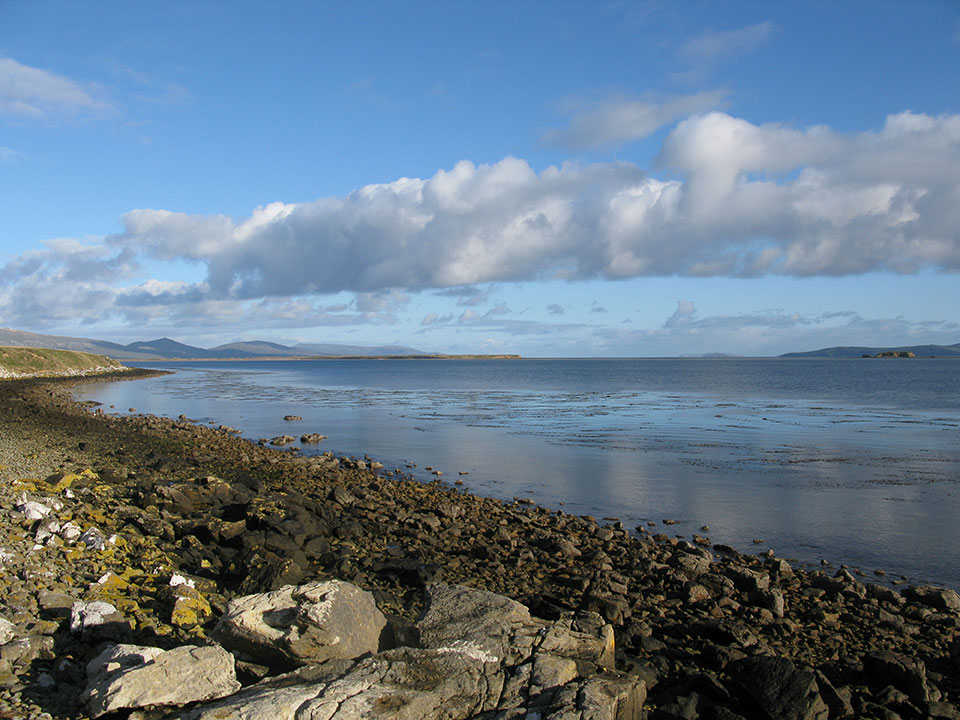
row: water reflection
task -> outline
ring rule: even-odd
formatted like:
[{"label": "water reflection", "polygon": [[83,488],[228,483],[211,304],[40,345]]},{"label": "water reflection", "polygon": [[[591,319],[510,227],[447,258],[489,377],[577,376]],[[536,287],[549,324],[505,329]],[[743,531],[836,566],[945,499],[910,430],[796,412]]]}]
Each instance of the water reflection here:
[{"label": "water reflection", "polygon": [[[666,529],[689,537],[707,523],[713,539],[751,552],[772,547],[780,554],[814,564],[823,557],[869,570],[878,567],[922,581],[935,581],[960,587],[960,501],[956,492],[960,458],[960,413],[948,408],[912,410],[897,406],[873,408],[789,398],[749,397],[708,398],[663,390],[510,388],[501,376],[490,390],[455,386],[430,388],[390,387],[389,368],[372,379],[353,376],[334,378],[337,365],[321,364],[326,383],[300,365],[289,371],[274,369],[178,367],[178,375],[133,382],[81,386],[76,394],[117,407],[233,425],[252,439],[315,431],[330,436],[320,447],[304,447],[304,454],[328,450],[357,457],[367,452],[390,468],[416,463],[421,479],[431,479],[424,466],[440,468],[451,481],[461,472],[470,491],[505,498],[525,496],[572,513],[620,517],[629,527],[666,518],[680,521]],[[288,413],[304,417],[293,426],[281,419]]]}]

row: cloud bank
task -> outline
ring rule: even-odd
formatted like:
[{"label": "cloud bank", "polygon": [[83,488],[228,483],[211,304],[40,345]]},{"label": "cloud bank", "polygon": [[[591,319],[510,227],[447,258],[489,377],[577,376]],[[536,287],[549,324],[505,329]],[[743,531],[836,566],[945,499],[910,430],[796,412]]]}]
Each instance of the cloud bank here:
[{"label": "cloud bank", "polygon": [[[536,172],[523,160],[509,157],[489,166],[463,161],[426,179],[406,178],[303,204],[270,203],[239,222],[223,215],[201,216],[154,209],[132,210],[122,218],[124,231],[96,242],[62,241],[11,260],[0,272],[0,307],[10,324],[54,312],[41,306],[69,279],[72,298],[59,312],[97,316],[190,305],[329,295],[344,291],[365,294],[361,310],[397,300],[382,293],[456,289],[468,306],[479,285],[547,279],[615,279],[646,276],[839,276],[872,272],[960,271],[960,115],[931,116],[909,112],[890,115],[879,130],[844,135],[825,127],[798,129],[776,124],[757,125],[720,111],[685,118],[670,133],[660,149],[657,178],[632,163],[568,164]],[[205,280],[191,283],[137,282],[147,261],[188,261],[201,267]]]}]

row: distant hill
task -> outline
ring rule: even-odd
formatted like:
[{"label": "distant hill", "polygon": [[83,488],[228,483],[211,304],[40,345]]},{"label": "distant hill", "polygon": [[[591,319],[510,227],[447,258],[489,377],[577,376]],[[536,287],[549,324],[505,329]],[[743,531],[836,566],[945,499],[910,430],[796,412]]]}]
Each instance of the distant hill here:
[{"label": "distant hill", "polygon": [[837,346],[811,351],[786,353],[779,357],[788,358],[823,357],[843,358],[852,357],[859,358],[865,355],[874,356],[884,352],[912,352],[918,357],[960,357],[960,343],[950,345],[915,345],[909,346],[887,347]]},{"label": "distant hill", "polygon": [[176,359],[251,359],[259,357],[348,356],[384,356],[403,355],[407,356],[426,355],[423,351],[401,346],[370,346],[327,344],[298,344],[292,347],[266,341],[233,342],[209,349],[188,345],[166,338],[135,342],[125,345],[94,339],[40,334],[4,328],[0,328],[0,345],[19,347],[46,348],[76,351],[102,355],[118,360],[129,361],[142,361]]},{"label": "distant hill", "polygon": [[328,356],[345,355],[374,355],[379,356],[388,355],[427,355],[423,351],[401,346],[375,346],[371,347],[351,345],[299,343],[291,348],[300,354]]}]

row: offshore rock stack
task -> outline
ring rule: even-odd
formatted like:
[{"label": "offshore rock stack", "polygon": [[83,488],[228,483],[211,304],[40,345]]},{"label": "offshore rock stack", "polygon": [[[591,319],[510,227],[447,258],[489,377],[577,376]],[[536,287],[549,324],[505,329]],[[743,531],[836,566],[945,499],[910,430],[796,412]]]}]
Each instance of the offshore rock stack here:
[{"label": "offshore rock stack", "polygon": [[436,482],[425,484],[333,454],[302,457],[182,419],[106,416],[71,402],[64,382],[16,380],[0,388],[0,717],[275,718],[722,718],[960,718],[960,597],[951,589],[866,583],[848,570],[810,572],[777,557],[743,555],[726,547],[627,530],[620,522],[568,515],[529,504],[476,497]]}]

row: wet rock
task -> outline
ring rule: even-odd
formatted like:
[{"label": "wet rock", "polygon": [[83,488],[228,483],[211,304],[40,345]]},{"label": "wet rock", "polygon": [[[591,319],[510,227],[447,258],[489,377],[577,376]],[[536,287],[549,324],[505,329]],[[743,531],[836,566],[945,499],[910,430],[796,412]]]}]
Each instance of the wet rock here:
[{"label": "wet rock", "polygon": [[327,436],[317,433],[308,433],[302,435],[300,439],[302,443],[311,444],[316,444],[327,438]]},{"label": "wet rock", "polygon": [[255,661],[275,667],[294,667],[310,662],[320,662],[329,658],[352,658],[377,651],[386,621],[370,594],[344,581],[314,581],[301,586],[287,586],[275,591],[236,598],[230,601],[213,631],[213,636],[227,648],[243,653]]},{"label": "wet rock", "polygon": [[116,645],[105,650],[88,664],[89,685],[83,696],[93,717],[126,708],[162,705],[179,705],[226,696],[241,688],[235,677],[233,656],[218,646],[182,646],[168,651],[147,647]]},{"label": "wet rock", "polygon": [[292,436],[284,434],[279,436],[274,437],[269,440],[269,445],[280,446],[285,446],[291,444],[296,441],[296,438]]}]

